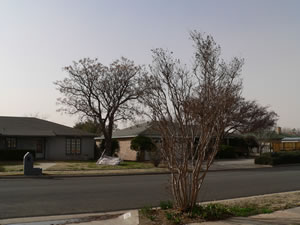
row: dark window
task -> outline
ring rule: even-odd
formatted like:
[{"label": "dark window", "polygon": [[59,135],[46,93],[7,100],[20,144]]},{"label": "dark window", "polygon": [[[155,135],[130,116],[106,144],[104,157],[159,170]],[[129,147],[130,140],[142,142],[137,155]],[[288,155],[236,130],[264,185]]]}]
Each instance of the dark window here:
[{"label": "dark window", "polygon": [[69,155],[80,155],[81,153],[81,139],[79,138],[67,138],[66,141],[66,154]]},{"label": "dark window", "polygon": [[36,143],[36,153],[43,153],[44,145],[44,140],[42,139],[38,139]]},{"label": "dark window", "polygon": [[17,141],[16,138],[12,137],[7,137],[6,140],[6,148],[9,149],[16,149],[17,145]]}]

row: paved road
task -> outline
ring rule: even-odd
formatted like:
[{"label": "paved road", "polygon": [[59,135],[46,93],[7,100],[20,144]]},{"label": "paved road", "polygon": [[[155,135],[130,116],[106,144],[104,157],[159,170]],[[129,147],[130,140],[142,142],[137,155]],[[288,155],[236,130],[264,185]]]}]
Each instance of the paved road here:
[{"label": "paved road", "polygon": [[[71,178],[43,179],[39,178],[31,179],[0,179],[0,219],[8,218],[60,214],[66,214],[92,212],[109,211],[142,207],[146,205],[158,205],[160,200],[166,200],[170,198],[170,191],[166,188],[169,179],[169,175],[140,175],[138,176],[123,176],[101,177],[79,178]],[[271,193],[300,190],[300,166],[292,167],[256,169],[244,171],[210,172],[207,177],[198,200],[204,201]]]}]

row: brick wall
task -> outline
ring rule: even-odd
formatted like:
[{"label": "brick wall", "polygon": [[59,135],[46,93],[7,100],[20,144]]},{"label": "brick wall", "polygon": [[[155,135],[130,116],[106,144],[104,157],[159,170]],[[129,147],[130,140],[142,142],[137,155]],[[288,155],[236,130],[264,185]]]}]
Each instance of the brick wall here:
[{"label": "brick wall", "polygon": [[120,148],[119,154],[118,154],[120,158],[124,160],[128,160],[135,161],[137,156],[137,152],[130,149],[130,146],[132,138],[128,139],[118,139]]}]

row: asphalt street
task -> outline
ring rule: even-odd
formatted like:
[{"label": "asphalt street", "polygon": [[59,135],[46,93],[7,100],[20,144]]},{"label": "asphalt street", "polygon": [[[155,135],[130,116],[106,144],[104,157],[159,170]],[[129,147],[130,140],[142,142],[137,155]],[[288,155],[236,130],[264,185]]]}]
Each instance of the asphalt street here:
[{"label": "asphalt street", "polygon": [[[99,212],[138,208],[145,206],[157,206],[161,200],[168,200],[171,196],[168,188],[169,180],[169,175],[137,175],[135,176],[86,177],[76,178],[51,178],[0,179],[0,219],[34,216],[85,213],[90,212]],[[270,168],[234,171],[229,171],[209,172],[200,193],[199,200],[204,201],[225,199],[271,193],[300,190],[300,166],[295,166],[291,167]]]}]

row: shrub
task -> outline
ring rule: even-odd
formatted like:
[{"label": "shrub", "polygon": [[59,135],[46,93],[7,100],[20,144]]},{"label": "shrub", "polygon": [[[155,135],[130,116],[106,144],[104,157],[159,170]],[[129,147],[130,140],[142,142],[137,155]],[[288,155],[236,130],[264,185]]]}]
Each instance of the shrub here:
[{"label": "shrub", "polygon": [[[153,143],[151,138],[144,136],[139,135],[139,136],[136,137],[132,139],[130,148],[135,151],[137,151],[137,160],[140,161],[144,161],[145,159],[145,153],[146,151],[151,153],[152,152],[157,151],[156,145]],[[155,162],[159,160],[154,160]],[[150,156],[151,158],[151,155]],[[159,162],[158,163],[159,165]]]},{"label": "shrub", "polygon": [[189,212],[189,216],[190,218],[194,218],[198,217],[207,220],[219,220],[228,218],[232,216],[232,213],[228,207],[224,205],[220,204],[209,204],[207,205],[197,205]]},{"label": "shrub", "polygon": [[167,220],[172,221],[172,223],[177,225],[182,224],[182,222],[181,215],[179,213],[171,212],[166,212],[165,215],[167,219]]},{"label": "shrub", "polygon": [[273,160],[270,153],[263,153],[262,155],[255,158],[255,164],[269,165],[273,165]]},{"label": "shrub", "polygon": [[152,208],[153,207],[148,206],[146,206],[142,208],[141,207],[140,212],[141,214],[152,221],[155,220],[155,215],[153,215],[154,211]]},{"label": "shrub", "polygon": [[22,161],[24,156],[27,152],[30,152],[33,156],[34,159],[35,157],[35,151],[33,150],[0,150],[0,160],[15,161]]},{"label": "shrub", "polygon": [[162,210],[171,209],[173,208],[173,203],[170,201],[161,201],[160,204],[160,206]]},{"label": "shrub", "polygon": [[237,157],[237,154],[234,148],[234,147],[227,145],[221,145],[219,151],[216,156],[216,158],[224,159],[235,158]]},{"label": "shrub", "polygon": [[285,164],[300,163],[300,151],[279,151],[281,152],[266,153],[262,154],[262,155],[255,158],[255,163],[257,164],[274,165]]},{"label": "shrub", "polygon": [[201,217],[206,220],[219,220],[228,218],[232,216],[232,214],[230,210],[226,206],[219,204],[207,204],[209,205],[202,206],[202,210],[200,210],[201,214]]}]

